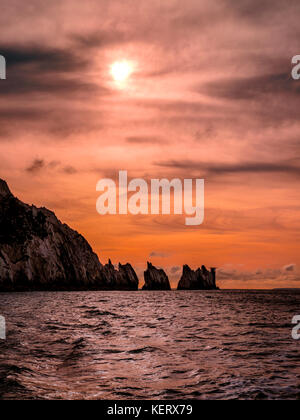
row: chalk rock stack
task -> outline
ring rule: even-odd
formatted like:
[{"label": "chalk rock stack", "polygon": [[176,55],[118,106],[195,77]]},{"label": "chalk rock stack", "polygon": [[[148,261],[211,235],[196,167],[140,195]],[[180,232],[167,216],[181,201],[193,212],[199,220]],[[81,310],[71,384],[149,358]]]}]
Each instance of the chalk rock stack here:
[{"label": "chalk rock stack", "polygon": [[147,269],[144,273],[144,277],[145,283],[143,287],[143,290],[171,290],[171,289],[168,277],[164,271],[163,269],[158,269],[155,267],[149,262],[147,262]]},{"label": "chalk rock stack", "polygon": [[138,285],[139,281],[137,276],[132,266],[128,263],[122,266],[119,262],[118,271],[111,262],[111,260],[103,267],[103,274],[106,281],[106,285],[109,290],[138,290]]},{"label": "chalk rock stack", "polygon": [[187,265],[183,265],[183,272],[180,280],[178,284],[177,290],[214,290],[218,289],[216,285],[216,272],[215,268],[211,268],[209,272],[204,265],[200,268],[194,271]]}]

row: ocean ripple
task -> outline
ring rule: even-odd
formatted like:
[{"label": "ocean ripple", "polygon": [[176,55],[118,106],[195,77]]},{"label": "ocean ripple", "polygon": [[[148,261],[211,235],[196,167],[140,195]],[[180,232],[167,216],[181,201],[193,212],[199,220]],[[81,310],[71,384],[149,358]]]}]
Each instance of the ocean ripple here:
[{"label": "ocean ripple", "polygon": [[7,340],[0,342],[0,399],[260,399],[300,399],[300,342],[291,338],[292,316],[299,314],[300,293],[284,291],[174,291],[168,292],[50,292],[0,294],[0,314],[6,317],[7,325]]}]

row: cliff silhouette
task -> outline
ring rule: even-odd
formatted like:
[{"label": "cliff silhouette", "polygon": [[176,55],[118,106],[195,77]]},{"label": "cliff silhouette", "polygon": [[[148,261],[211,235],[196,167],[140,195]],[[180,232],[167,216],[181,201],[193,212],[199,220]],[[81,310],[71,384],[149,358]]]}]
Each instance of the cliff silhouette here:
[{"label": "cliff silhouette", "polygon": [[[119,264],[117,270],[110,260],[103,266],[85,238],[67,225],[60,222],[54,213],[48,209],[26,204],[13,196],[6,182],[0,179],[0,292],[13,291],[58,290],[138,290],[139,280],[132,266],[128,263],[124,265]],[[188,266],[184,266],[182,276],[177,289],[216,289],[215,271],[208,272],[204,266],[194,272]],[[144,274],[145,280],[144,290],[171,290],[168,277],[162,269],[156,268],[149,262]]]}]

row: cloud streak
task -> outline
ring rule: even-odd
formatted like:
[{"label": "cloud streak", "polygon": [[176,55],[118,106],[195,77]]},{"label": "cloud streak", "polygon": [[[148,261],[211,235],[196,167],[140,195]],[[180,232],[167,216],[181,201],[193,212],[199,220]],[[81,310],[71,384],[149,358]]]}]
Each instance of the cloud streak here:
[{"label": "cloud streak", "polygon": [[201,172],[207,176],[233,174],[273,174],[278,173],[298,177],[300,174],[300,166],[296,165],[295,164],[294,160],[290,161],[274,163],[276,162],[247,162],[227,164],[221,162],[218,164],[213,164],[204,162],[168,160],[169,161],[154,162],[154,165],[161,167],[170,168],[173,170],[187,171],[196,171],[200,174]]}]

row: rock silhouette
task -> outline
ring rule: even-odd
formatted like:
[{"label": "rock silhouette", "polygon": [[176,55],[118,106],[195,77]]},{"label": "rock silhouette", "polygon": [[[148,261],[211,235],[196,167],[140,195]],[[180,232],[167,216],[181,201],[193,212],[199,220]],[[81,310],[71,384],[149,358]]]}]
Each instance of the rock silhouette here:
[{"label": "rock silhouette", "polygon": [[107,263],[103,268],[103,273],[106,280],[107,287],[112,290],[138,290],[138,285],[139,281],[137,276],[134,270],[131,265],[127,263],[128,264],[122,265],[120,262],[117,271],[109,259],[108,265]]},{"label": "rock silhouette", "polygon": [[158,269],[151,264],[150,262],[147,262],[147,269],[144,273],[145,285],[143,286],[143,290],[171,290],[171,289],[168,277],[165,273],[163,269]]},{"label": "rock silhouette", "polygon": [[45,208],[39,208],[25,204],[12,195],[5,181],[0,179],[0,291],[55,290],[138,290],[138,279],[130,264],[119,265],[119,270],[115,270],[114,266],[110,263],[104,266],[100,262],[97,256],[83,236],[58,220],[54,213]]},{"label": "rock silhouette", "polygon": [[[109,259],[108,264],[102,265],[97,256],[82,235],[59,221],[53,212],[43,207],[39,208],[33,205],[27,205],[12,195],[6,182],[0,179],[0,292],[11,291],[54,290],[138,290],[139,280],[134,270],[130,264],[119,264],[117,270]],[[216,289],[216,275],[214,267],[209,271],[203,266],[194,271],[184,264],[182,276],[178,284],[178,290],[211,290]],[[158,269],[148,262],[147,269],[144,273],[145,284],[142,290],[171,290],[169,279],[163,269]]]},{"label": "rock silhouette", "polygon": [[216,285],[216,273],[215,268],[211,268],[211,271],[208,271],[204,265],[200,268],[194,271],[187,265],[183,265],[183,272],[180,280],[178,284],[177,290],[217,290],[218,288]]}]

